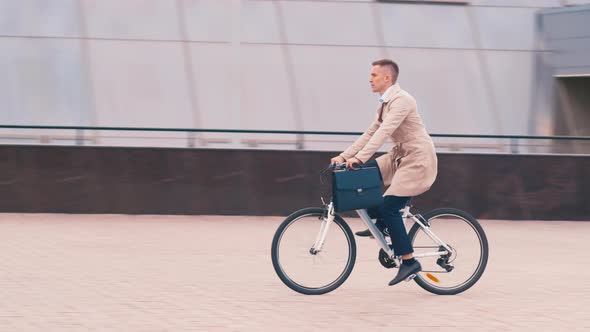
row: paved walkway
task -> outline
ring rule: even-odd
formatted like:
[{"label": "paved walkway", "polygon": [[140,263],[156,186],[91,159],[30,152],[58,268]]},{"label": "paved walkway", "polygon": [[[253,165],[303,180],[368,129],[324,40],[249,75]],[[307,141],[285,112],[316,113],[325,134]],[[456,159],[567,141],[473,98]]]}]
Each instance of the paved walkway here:
[{"label": "paved walkway", "polygon": [[[454,296],[437,296],[426,292],[413,283],[387,287],[393,272],[382,268],[376,260],[377,249],[374,243],[360,238],[357,263],[351,276],[341,288],[323,296],[305,296],[292,291],[282,284],[275,274],[270,259],[270,246],[273,234],[282,218],[267,217],[74,215],[32,215],[0,214],[0,331],[350,331],[555,331],[590,330],[590,222],[481,221],[489,237],[491,253],[488,269],[478,284],[467,292]],[[363,229],[359,221],[350,219],[352,230]]]}]

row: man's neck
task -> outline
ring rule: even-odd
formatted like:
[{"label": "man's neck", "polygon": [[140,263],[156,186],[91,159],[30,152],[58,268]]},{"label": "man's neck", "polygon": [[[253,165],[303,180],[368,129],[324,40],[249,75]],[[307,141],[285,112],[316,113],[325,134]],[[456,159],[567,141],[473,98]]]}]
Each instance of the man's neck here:
[{"label": "man's neck", "polygon": [[392,84],[388,86],[383,89],[383,91],[379,91],[379,95],[382,96],[383,96],[386,91],[392,86],[395,84]]}]

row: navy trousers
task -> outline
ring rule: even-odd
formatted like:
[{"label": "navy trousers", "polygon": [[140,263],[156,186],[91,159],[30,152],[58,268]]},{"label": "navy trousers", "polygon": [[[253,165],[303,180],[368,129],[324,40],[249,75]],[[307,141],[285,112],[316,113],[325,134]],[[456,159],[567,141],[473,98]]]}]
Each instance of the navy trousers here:
[{"label": "navy trousers", "polygon": [[[409,238],[404,226],[404,223],[400,212],[406,205],[410,198],[411,197],[400,197],[392,195],[385,196],[381,205],[367,210],[371,218],[377,219],[376,226],[382,229],[386,226],[390,235],[395,255],[400,256],[413,253],[413,249]],[[363,167],[378,167],[377,162],[373,160],[363,165]]]}]

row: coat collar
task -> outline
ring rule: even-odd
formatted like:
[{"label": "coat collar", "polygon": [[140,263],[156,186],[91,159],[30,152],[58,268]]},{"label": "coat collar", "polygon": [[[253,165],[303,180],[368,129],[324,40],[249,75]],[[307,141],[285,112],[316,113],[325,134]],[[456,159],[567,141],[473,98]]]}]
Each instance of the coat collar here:
[{"label": "coat collar", "polygon": [[394,85],[390,86],[380,98],[380,100],[382,103],[386,103],[392,100],[394,96],[398,94],[401,89],[400,85],[396,82]]}]

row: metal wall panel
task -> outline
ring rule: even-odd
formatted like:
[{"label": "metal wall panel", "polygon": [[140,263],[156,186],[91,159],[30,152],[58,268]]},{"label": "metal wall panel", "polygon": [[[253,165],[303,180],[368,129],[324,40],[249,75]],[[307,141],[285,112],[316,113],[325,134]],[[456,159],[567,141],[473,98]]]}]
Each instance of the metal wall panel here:
[{"label": "metal wall panel", "polygon": [[[233,21],[232,12],[233,9],[231,0],[174,0],[176,1],[165,0],[171,3],[177,1],[183,10],[184,20],[186,26],[188,38],[193,41],[208,42],[229,42],[232,38],[232,25]],[[247,2],[243,1],[245,8]],[[244,12],[244,16],[248,15]]]},{"label": "metal wall panel", "polygon": [[540,16],[542,33],[546,39],[547,45],[551,50],[555,51],[550,58],[551,63],[554,67],[554,75],[558,76],[571,75],[590,75],[590,22],[590,5],[557,9],[548,9],[541,12]]},{"label": "metal wall panel", "polygon": [[[421,113],[431,132],[452,133],[530,134],[528,115],[534,74],[531,69],[534,56],[540,53],[535,47],[533,29],[534,16],[537,9],[560,4],[552,0],[535,1],[521,0],[500,1],[474,0],[471,6],[435,4],[379,3],[372,1],[276,1],[213,0],[81,1],[67,0],[49,3],[38,0],[14,1],[0,0],[0,42],[3,46],[3,66],[8,74],[0,76],[0,83],[9,111],[0,113],[0,124],[62,124],[203,127],[250,129],[363,130],[367,122],[365,112],[373,112],[376,96],[369,91],[367,77],[371,60],[390,56],[399,62],[402,70],[399,83],[418,98]],[[80,37],[85,29],[88,40],[22,41],[6,35]],[[587,53],[580,52],[575,59],[583,59]],[[187,44],[178,41],[185,38],[191,41]]]},{"label": "metal wall panel", "polygon": [[148,42],[130,43],[119,41],[108,41],[99,40],[91,42],[90,48],[93,55],[92,64],[95,82],[97,117],[97,125],[102,126],[169,127],[183,127],[192,124],[192,114],[190,109],[186,79],[183,63],[182,50],[178,44],[162,42]]},{"label": "metal wall panel", "polygon": [[166,0],[149,0],[135,1],[103,0],[99,1],[91,0],[82,0],[83,4],[88,36],[96,38],[137,39],[178,40],[180,36],[177,15],[176,1]]},{"label": "metal wall panel", "polygon": [[62,37],[81,37],[81,32],[79,12],[80,5],[79,0],[63,0],[57,1],[35,0],[0,0],[0,35],[17,36],[39,36]]},{"label": "metal wall panel", "polygon": [[0,118],[3,123],[22,124],[78,125],[83,124],[83,113],[88,110],[89,99],[87,82],[83,65],[79,40],[14,38],[4,39],[0,38],[0,73],[0,98],[3,104]]}]

